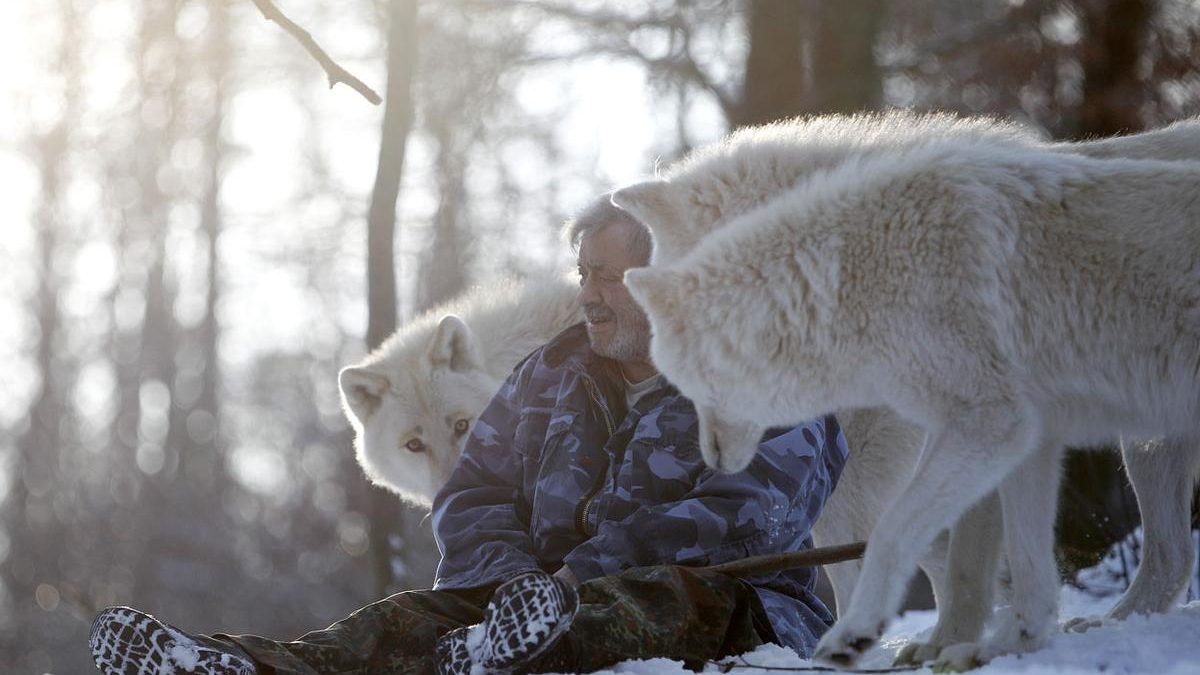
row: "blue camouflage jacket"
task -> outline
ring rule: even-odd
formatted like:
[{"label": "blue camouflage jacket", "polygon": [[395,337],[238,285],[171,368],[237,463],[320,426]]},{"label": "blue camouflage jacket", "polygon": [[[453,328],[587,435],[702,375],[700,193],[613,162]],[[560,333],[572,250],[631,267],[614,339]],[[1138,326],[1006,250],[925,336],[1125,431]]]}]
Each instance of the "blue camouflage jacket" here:
[{"label": "blue camouflage jacket", "polygon": [[[721,474],[706,468],[698,448],[698,420],[691,402],[665,381],[626,411],[624,385],[615,363],[592,352],[582,324],[568,329],[521,362],[474,425],[458,466],[434,501],[431,523],[442,556],[434,588],[451,589],[491,585],[532,570],[556,571],[564,563],[581,582],[632,567],[660,564],[707,565],[757,555],[799,550],[811,546],[810,529],[834,487],[848,454],[845,440],[833,416],[789,429],[768,431],[752,464],[739,474]],[[748,580],[756,589],[780,642],[806,656],[832,621],[830,612],[814,594],[815,569],[802,568]]]}]

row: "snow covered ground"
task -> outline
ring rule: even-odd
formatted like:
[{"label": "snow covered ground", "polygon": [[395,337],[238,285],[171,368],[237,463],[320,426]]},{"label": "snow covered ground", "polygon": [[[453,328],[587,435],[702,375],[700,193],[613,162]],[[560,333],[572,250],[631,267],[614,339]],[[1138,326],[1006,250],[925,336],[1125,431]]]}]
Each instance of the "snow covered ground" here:
[{"label": "snow covered ground", "polygon": [[[1109,675],[1200,675],[1200,601],[1194,601],[1167,614],[1149,617],[1138,616],[1123,622],[1102,625],[1083,633],[1059,633],[1044,650],[1018,657],[1003,657],[973,672],[979,675],[1073,675],[1102,673]],[[890,667],[893,656],[908,642],[929,635],[936,618],[935,611],[914,611],[905,614],[892,624],[880,646],[870,653],[860,667],[866,669]],[[739,665],[728,672],[751,674],[776,672],[811,672],[812,662],[801,659],[789,650],[771,644],[728,662]],[[1116,596],[1098,600],[1068,586],[1062,589],[1060,615],[1064,620],[1080,616],[1100,616],[1115,602]],[[683,675],[690,672],[680,662],[657,659],[626,662],[605,673],[641,675]],[[928,668],[905,672],[921,675],[933,672]],[[715,664],[704,672],[722,672]]]}]

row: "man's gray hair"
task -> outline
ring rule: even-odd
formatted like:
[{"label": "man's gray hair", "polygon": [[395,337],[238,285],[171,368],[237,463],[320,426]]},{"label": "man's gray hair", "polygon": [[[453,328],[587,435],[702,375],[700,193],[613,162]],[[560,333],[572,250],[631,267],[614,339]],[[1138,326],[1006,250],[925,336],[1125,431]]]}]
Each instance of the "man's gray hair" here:
[{"label": "man's gray hair", "polygon": [[652,255],[653,242],[649,229],[627,212],[611,202],[611,193],[605,193],[574,215],[564,226],[564,236],[576,252],[585,237],[593,234],[611,225],[622,223],[632,226],[633,237],[630,243],[631,249],[644,264],[648,264]]}]

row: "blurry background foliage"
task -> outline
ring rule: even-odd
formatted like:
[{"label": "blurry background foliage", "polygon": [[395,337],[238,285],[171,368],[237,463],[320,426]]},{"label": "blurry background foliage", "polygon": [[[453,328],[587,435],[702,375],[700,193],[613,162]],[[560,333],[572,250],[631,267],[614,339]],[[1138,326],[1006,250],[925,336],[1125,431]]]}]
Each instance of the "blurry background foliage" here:
[{"label": "blurry background foliage", "polygon": [[[427,521],[362,480],[337,398],[335,375],[392,326],[476,282],[564,269],[570,258],[556,231],[566,215],[602,190],[647,176],[654,167],[736,127],[793,115],[897,106],[1002,115],[1067,139],[1134,131],[1200,112],[1200,9],[1193,0],[742,0],[548,0],[287,0],[282,7],[346,68],[388,96],[386,106],[373,107],[348,88],[328,89],[319,66],[247,0],[16,0],[0,3],[0,302],[0,673],[87,673],[86,629],[96,608],[119,601],[160,614],[193,631],[251,631],[284,639],[326,624],[388,591],[430,584],[434,559]],[[1065,570],[1088,564],[1128,531],[1137,514],[1111,454],[1083,453],[1073,458],[1060,531]]]}]

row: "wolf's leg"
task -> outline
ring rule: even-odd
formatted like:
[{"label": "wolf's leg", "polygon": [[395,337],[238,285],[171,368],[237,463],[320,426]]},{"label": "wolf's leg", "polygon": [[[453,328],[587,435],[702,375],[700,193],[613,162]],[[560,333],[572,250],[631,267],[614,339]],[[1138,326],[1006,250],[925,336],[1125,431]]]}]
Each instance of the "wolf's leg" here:
[{"label": "wolf's leg", "polygon": [[1058,577],[1054,554],[1054,517],[1056,513],[1061,471],[1062,444],[1056,441],[1044,441],[1041,447],[1007,477],[999,489],[1003,512],[1003,526],[1006,558],[1011,572],[1012,606],[1000,618],[993,636],[982,642],[961,644],[943,650],[934,668],[962,670],[979,666],[1002,654],[1029,652],[1043,646],[1055,628],[1058,609]]},{"label": "wolf's leg", "polygon": [[1172,437],[1158,442],[1140,444],[1122,443],[1122,451],[1127,472],[1137,497],[1142,519],[1143,533],[1142,562],[1131,586],[1108,614],[1108,618],[1123,619],[1130,615],[1163,612],[1175,605],[1186,591],[1195,554],[1190,535],[1190,511],[1193,491],[1200,474],[1200,439]]},{"label": "wolf's leg", "polygon": [[[924,433],[913,425],[900,419],[894,412],[880,407],[838,411],[838,417],[849,445],[849,459],[834,491],[827,501],[820,517],[813,525],[812,533],[815,543],[820,546],[837,545],[866,540],[890,501],[903,489],[917,462],[924,440]],[[845,612],[861,570],[861,561],[854,560],[825,567],[833,589],[838,617]]]},{"label": "wolf's leg", "polygon": [[[879,486],[874,486],[864,473],[863,463],[867,463],[873,458],[855,453],[858,448],[852,446],[849,459],[835,489],[827,501],[821,515],[813,525],[812,532],[814,543],[819,546],[840,545],[865,539],[878,517],[878,509],[872,508],[876,500],[872,492]],[[826,566],[825,571],[832,585],[838,617],[845,611],[861,569],[861,561],[855,560]]]},{"label": "wolf's leg", "polygon": [[992,611],[996,572],[1002,538],[1001,504],[998,495],[994,491],[965,513],[952,530],[947,554],[944,584],[937,594],[938,621],[929,640],[923,643],[913,642],[906,646],[896,658],[897,664],[919,664],[935,659],[943,649],[951,645],[977,641]]},{"label": "wolf's leg", "polygon": [[920,555],[929,547],[939,531],[951,525],[964,512],[994,489],[997,483],[1020,463],[1035,444],[1034,426],[1011,402],[945,408],[948,414],[942,417],[955,425],[932,432],[908,488],[884,514],[871,534],[860,579],[851,597],[849,609],[819,643],[814,658],[842,667],[852,666],[865,651],[873,646],[898,608]]}]

